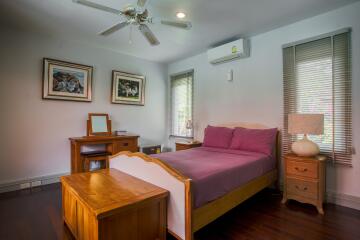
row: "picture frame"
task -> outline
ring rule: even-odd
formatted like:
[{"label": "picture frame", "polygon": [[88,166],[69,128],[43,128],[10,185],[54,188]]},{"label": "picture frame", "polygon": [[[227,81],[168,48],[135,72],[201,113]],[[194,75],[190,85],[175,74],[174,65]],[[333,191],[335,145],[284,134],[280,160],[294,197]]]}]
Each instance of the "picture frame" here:
[{"label": "picture frame", "polygon": [[111,102],[115,104],[137,105],[144,106],[145,102],[145,76],[128,73],[114,70],[112,72],[112,85]]},{"label": "picture frame", "polygon": [[77,101],[92,102],[92,89],[93,67],[85,65],[79,64],[58,60],[47,58],[43,58],[43,85],[42,98],[45,99],[60,100]]}]

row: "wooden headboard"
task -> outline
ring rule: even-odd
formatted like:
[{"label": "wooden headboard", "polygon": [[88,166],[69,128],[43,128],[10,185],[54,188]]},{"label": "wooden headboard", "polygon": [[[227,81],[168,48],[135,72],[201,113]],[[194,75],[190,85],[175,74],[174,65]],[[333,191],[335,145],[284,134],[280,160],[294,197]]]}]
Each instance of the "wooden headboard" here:
[{"label": "wooden headboard", "polygon": [[198,126],[197,127],[194,134],[195,134],[195,140],[201,141],[202,143],[204,136],[204,131],[207,126],[207,125],[216,126],[226,127],[231,128],[240,127],[254,129],[263,129],[272,128],[263,124],[258,123],[240,122],[235,122],[233,123],[217,123],[219,124],[214,123]]},{"label": "wooden headboard", "polygon": [[256,123],[252,123],[240,122],[238,123],[233,123],[221,124],[217,124],[214,126],[218,126],[231,128],[240,127],[252,129],[266,129],[271,128],[262,124]]}]

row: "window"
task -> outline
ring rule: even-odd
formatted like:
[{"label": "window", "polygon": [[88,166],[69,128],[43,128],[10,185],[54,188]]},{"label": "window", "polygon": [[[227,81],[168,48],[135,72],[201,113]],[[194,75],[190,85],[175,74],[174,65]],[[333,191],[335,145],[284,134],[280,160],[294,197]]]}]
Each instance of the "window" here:
[{"label": "window", "polygon": [[179,137],[193,137],[193,129],[192,125],[193,121],[193,70],[185,73],[172,76],[171,79],[171,135]]},{"label": "window", "polygon": [[351,77],[351,62],[350,33],[348,29],[343,31],[309,41],[284,47],[283,51],[284,87],[284,122],[283,145],[284,154],[289,152],[292,142],[301,136],[290,136],[287,132],[288,128],[287,119],[289,113],[320,113],[324,114],[324,134],[320,136],[311,136],[310,138],[318,144],[322,153],[327,155],[334,163],[347,165],[351,165],[352,153],[352,148]]}]

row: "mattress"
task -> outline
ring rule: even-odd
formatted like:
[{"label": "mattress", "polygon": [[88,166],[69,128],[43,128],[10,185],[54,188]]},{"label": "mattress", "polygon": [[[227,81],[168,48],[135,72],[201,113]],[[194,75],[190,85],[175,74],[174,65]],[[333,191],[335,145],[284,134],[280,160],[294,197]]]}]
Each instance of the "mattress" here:
[{"label": "mattress", "polygon": [[193,183],[194,203],[196,209],[222,196],[248,182],[274,169],[276,165],[276,161],[274,157],[261,153],[237,150],[205,147],[201,147],[180,151],[150,155],[165,162],[186,176],[192,179]]}]

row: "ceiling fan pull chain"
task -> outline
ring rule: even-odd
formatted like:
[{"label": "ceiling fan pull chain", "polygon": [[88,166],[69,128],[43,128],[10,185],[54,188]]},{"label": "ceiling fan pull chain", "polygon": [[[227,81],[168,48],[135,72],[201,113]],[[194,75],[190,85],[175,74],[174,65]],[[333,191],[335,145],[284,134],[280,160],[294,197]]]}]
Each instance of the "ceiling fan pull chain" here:
[{"label": "ceiling fan pull chain", "polygon": [[130,25],[129,38],[129,44],[132,44],[132,25]]}]

